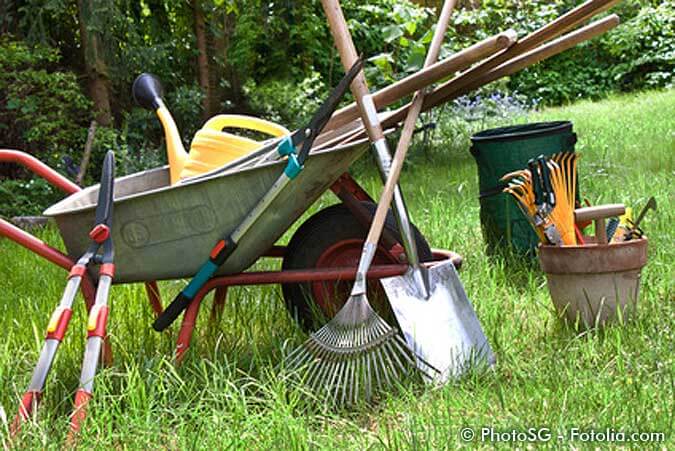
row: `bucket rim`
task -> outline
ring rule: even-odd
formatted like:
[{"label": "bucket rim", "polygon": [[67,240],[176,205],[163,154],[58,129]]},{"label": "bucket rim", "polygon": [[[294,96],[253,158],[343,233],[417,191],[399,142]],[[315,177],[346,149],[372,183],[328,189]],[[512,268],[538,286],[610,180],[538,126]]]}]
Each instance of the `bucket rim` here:
[{"label": "bucket rim", "polygon": [[472,144],[495,141],[504,141],[517,140],[525,138],[539,137],[556,134],[563,132],[572,132],[573,125],[571,121],[551,121],[547,122],[538,122],[514,125],[484,130],[475,134],[471,138]]}]

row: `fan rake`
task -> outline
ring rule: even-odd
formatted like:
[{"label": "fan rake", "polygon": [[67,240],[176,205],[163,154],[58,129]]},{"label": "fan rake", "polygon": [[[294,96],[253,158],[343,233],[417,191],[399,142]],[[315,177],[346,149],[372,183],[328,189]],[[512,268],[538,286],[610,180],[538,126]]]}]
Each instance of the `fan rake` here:
[{"label": "fan rake", "polygon": [[[414,359],[420,356],[414,356],[396,328],[389,326],[368,303],[365,294],[350,297],[344,307],[326,324],[316,332],[311,334],[304,344],[292,352],[287,359],[288,367],[304,370],[303,374],[308,375],[304,383],[312,392],[322,394],[334,405],[351,405],[370,400],[375,394],[396,383],[420,375]],[[425,374],[428,378],[433,378],[436,374]]]}]

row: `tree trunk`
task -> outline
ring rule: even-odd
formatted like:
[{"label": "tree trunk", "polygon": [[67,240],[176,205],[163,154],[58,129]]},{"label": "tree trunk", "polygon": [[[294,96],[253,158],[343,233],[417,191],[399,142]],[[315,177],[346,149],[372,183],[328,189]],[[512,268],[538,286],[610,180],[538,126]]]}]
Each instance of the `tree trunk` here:
[{"label": "tree trunk", "polygon": [[228,76],[229,72],[229,63],[227,55],[231,38],[235,30],[236,18],[234,14],[223,11],[221,18],[222,29],[218,28],[213,37],[213,51],[214,59],[212,60],[215,64],[211,67],[210,78],[212,100],[211,103],[211,111],[214,115],[222,110],[223,100],[232,98],[230,90],[225,90],[220,87],[220,80],[227,79],[230,81]]},{"label": "tree trunk", "polygon": [[20,38],[18,24],[19,20],[16,2],[11,0],[0,1],[0,36],[8,34],[13,34],[16,38]]},{"label": "tree trunk", "polygon": [[88,83],[88,89],[90,97],[94,104],[94,108],[96,116],[96,121],[103,126],[111,126],[112,120],[110,102],[109,82],[107,66],[103,55],[102,42],[99,32],[89,30],[87,24],[93,13],[94,7],[94,0],[78,0],[78,13],[80,37],[80,41],[84,58],[84,65]]},{"label": "tree trunk", "polygon": [[211,105],[212,97],[209,72],[208,49],[207,43],[205,22],[201,2],[198,0],[193,0],[192,4],[193,10],[194,27],[198,50],[197,63],[199,83],[204,94],[203,105],[203,114],[205,119],[211,116]]}]

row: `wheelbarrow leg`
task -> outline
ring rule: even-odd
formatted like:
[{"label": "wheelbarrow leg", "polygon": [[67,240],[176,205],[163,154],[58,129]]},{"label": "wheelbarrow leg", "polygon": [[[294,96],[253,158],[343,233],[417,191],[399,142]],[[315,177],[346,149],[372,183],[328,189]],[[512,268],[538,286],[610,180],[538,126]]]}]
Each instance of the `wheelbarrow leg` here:
[{"label": "wheelbarrow leg", "polygon": [[161,302],[161,298],[159,289],[156,281],[149,281],[145,283],[145,287],[148,298],[155,317],[157,317],[162,313],[163,309]]},{"label": "wheelbarrow leg", "polygon": [[68,444],[73,444],[87,413],[87,405],[92,396],[93,390],[93,383],[101,356],[101,352],[105,341],[109,309],[108,304],[108,299],[114,268],[112,264],[104,264],[101,268],[101,274],[96,295],[96,301],[89,314],[87,325],[88,336],[85,349],[80,380],[80,387],[76,393],[73,413],[71,417],[70,428],[67,440]]},{"label": "wheelbarrow leg", "polygon": [[192,336],[201,304],[201,302],[206,294],[200,292],[193,299],[184,313],[176,345],[175,354],[175,364],[181,364],[186,352],[190,346]]},{"label": "wheelbarrow leg", "polygon": [[71,271],[67,284],[60,302],[52,314],[47,329],[46,338],[41,351],[38,362],[35,368],[28,388],[21,401],[18,412],[10,428],[11,437],[19,432],[22,423],[30,418],[36,408],[58,348],[66,333],[72,314],[72,305],[82,279],[84,268],[76,264]]},{"label": "wheelbarrow leg", "polygon": [[222,316],[224,305],[227,297],[228,287],[226,286],[215,288],[214,295],[213,303],[212,305],[210,321],[213,323],[217,323]]}]

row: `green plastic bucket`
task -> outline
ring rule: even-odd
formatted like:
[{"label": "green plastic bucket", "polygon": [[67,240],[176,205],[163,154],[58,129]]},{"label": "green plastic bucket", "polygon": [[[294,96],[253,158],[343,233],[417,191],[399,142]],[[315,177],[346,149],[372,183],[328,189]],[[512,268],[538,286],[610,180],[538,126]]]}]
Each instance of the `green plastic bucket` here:
[{"label": "green plastic bucket", "polygon": [[478,165],[480,213],[481,226],[488,252],[492,252],[509,247],[520,253],[533,252],[538,243],[538,239],[526,218],[519,209],[513,198],[501,191],[506,185],[500,179],[504,174],[526,168],[528,160],[543,154],[548,156],[563,151],[573,151],[577,136],[572,130],[572,123],[567,121],[524,124],[487,130],[475,134],[471,139],[472,143],[471,152]]}]

